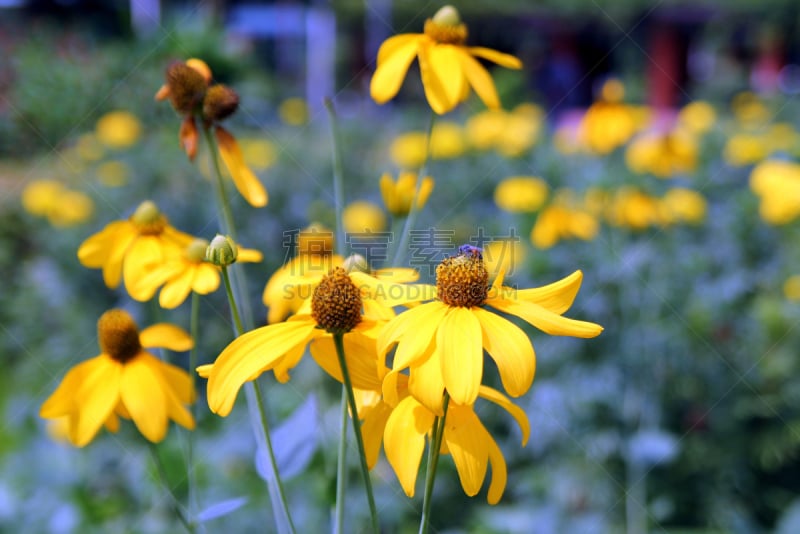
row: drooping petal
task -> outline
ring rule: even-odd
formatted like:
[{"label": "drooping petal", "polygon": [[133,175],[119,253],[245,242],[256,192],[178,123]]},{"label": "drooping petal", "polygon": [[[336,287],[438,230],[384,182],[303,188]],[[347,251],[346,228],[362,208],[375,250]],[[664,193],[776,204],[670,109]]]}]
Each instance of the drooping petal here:
[{"label": "drooping petal", "polygon": [[[381,387],[381,381],[378,375],[378,361],[375,346],[375,340],[354,331],[344,335],[344,343],[346,362],[349,374],[353,387],[358,389],[379,391]],[[343,382],[341,369],[332,336],[325,336],[317,339],[309,346],[313,358],[326,372],[339,382]]]},{"label": "drooping petal", "polygon": [[557,314],[562,314],[570,308],[580,288],[583,276],[581,271],[577,270],[570,275],[562,279],[542,287],[518,290],[511,290],[510,296],[515,299],[535,303]]},{"label": "drooping petal", "polygon": [[534,350],[529,338],[520,328],[504,318],[483,309],[476,308],[472,311],[481,324],[483,345],[497,365],[503,386],[510,396],[518,397],[528,391],[534,378],[536,362]]},{"label": "drooping petal", "polygon": [[159,302],[160,306],[166,309],[174,309],[184,302],[192,290],[192,285],[194,280],[195,270],[193,266],[169,280],[165,283],[159,295]]},{"label": "drooping petal", "polygon": [[193,161],[196,156],[199,136],[193,115],[188,115],[182,122],[179,132],[179,145],[181,148],[187,155],[190,161]]},{"label": "drooping petal", "polygon": [[361,425],[361,431],[364,444],[366,458],[368,467],[370,470],[376,465],[383,440],[385,427],[392,410],[390,406],[383,402],[379,402],[377,405],[371,408],[366,412]]},{"label": "drooping petal", "polygon": [[429,52],[428,57],[430,67],[436,75],[436,77],[441,83],[448,104],[451,108],[461,101],[466,79],[460,61],[460,57],[464,52],[457,47],[446,43],[428,47]]},{"label": "drooping petal", "polygon": [[134,290],[137,295],[143,297],[145,301],[150,299],[161,286],[169,280],[179,275],[186,270],[186,263],[183,261],[167,261],[162,264],[155,266],[139,279]]},{"label": "drooping petal", "polygon": [[194,342],[190,334],[181,328],[169,323],[157,323],[142,330],[139,335],[142,346],[146,348],[166,348],[174,351],[181,352],[189,350],[194,346]]},{"label": "drooping petal", "polygon": [[[189,379],[188,374],[181,369],[161,361],[149,354],[143,354],[150,358],[149,365],[156,375],[159,380],[161,389],[163,391],[166,404],[166,410],[168,418],[187,429],[192,430],[195,428],[195,422],[193,417],[185,405],[192,401],[194,392],[189,384],[185,384]],[[181,381],[176,389],[174,382],[180,375],[177,373],[183,373],[184,377],[177,380]],[[191,393],[190,402],[185,401],[187,393]],[[184,391],[188,385],[190,392]]]},{"label": "drooping petal", "polygon": [[139,237],[132,243],[123,260],[123,277],[126,289],[132,298],[139,301],[144,301],[149,298],[147,288],[140,284],[140,280],[145,277],[152,268],[164,261],[165,257],[163,251],[164,245],[157,236],[148,235]]},{"label": "drooping petal", "polygon": [[165,382],[166,386],[170,388],[174,393],[177,399],[183,404],[192,404],[196,399],[196,392],[192,384],[192,380],[187,371],[179,367],[159,360],[159,370]]},{"label": "drooping petal", "polygon": [[572,336],[582,338],[594,338],[604,330],[601,326],[593,323],[566,318],[550,311],[535,303],[502,299],[492,299],[488,304],[503,312],[518,316],[533,326],[550,335]]},{"label": "drooping petal", "polygon": [[[201,264],[196,267],[194,279],[192,285],[192,290],[201,295],[210,294],[218,289],[220,282],[220,278],[219,269],[215,266],[208,264]],[[239,261],[240,257],[236,259]]]},{"label": "drooping petal", "polygon": [[104,427],[109,431],[113,433],[118,432],[120,424],[119,418],[112,410],[112,412],[104,423]]},{"label": "drooping petal", "polygon": [[[349,276],[366,297],[376,300],[382,304],[391,307],[403,305],[413,302],[421,302],[434,299],[437,295],[435,286],[423,284],[403,284],[385,280],[391,277],[386,272],[394,272],[394,269],[385,269],[380,279],[358,271],[351,272]],[[397,274],[401,276],[414,276],[408,270],[398,269]]]},{"label": "drooping petal", "polygon": [[305,345],[312,336],[316,325],[312,318],[305,320],[292,320],[263,327],[248,332],[231,342],[218,357],[209,375],[207,387],[209,408],[214,412],[225,417],[230,413],[239,390],[244,383],[252,379],[257,372],[271,369],[280,358],[299,345]]},{"label": "drooping petal", "polygon": [[82,265],[89,268],[101,268],[107,261],[112,244],[124,236],[128,242],[135,236],[132,232],[126,231],[132,224],[128,221],[124,220],[111,222],[99,232],[86,239],[79,247],[77,254],[79,260]]},{"label": "drooping petal", "polygon": [[415,492],[415,485],[421,459],[425,446],[426,436],[432,427],[435,415],[410,396],[403,399],[392,411],[387,421],[384,433],[384,448],[387,459],[395,472],[403,489],[408,497],[413,497]]},{"label": "drooping petal", "polygon": [[489,435],[488,450],[489,460],[491,464],[492,474],[491,482],[487,494],[487,502],[491,505],[497,504],[502,496],[507,483],[507,468],[505,460],[501,450],[493,439]]},{"label": "drooping petal", "polygon": [[76,394],[76,412],[77,419],[70,427],[71,434],[70,439],[75,446],[82,447],[89,443],[93,438],[112,412],[119,398],[120,381],[122,365],[106,355],[100,355],[90,370],[85,376],[83,382]]},{"label": "drooping petal", "polygon": [[446,420],[444,435],[444,440],[454,461],[462,487],[468,496],[474,496],[479,492],[484,480],[488,465],[489,443],[492,439],[470,407],[461,406],[454,404],[449,407]]},{"label": "drooping petal", "polygon": [[168,424],[166,399],[157,370],[153,369],[151,360],[140,355],[126,363],[123,367],[119,388],[122,401],[140,432],[150,441],[154,443],[160,442],[166,434]]},{"label": "drooping petal", "polygon": [[436,344],[441,357],[442,375],[448,392],[453,400],[458,404],[469,405],[475,401],[482,378],[483,364],[483,354],[481,325],[470,308],[458,307],[451,307],[442,320],[437,331]]},{"label": "drooping petal", "polygon": [[525,411],[513,403],[501,393],[487,386],[482,385],[480,389],[479,396],[497,404],[509,412],[519,425],[522,435],[522,446],[526,445],[530,435],[530,425]]},{"label": "drooping petal", "polygon": [[379,50],[377,67],[370,83],[370,96],[379,104],[383,104],[389,101],[396,95],[400,88],[410,65],[417,53],[420,36],[413,34],[402,34],[393,37],[384,42]]},{"label": "drooping petal", "polygon": [[434,301],[405,311],[387,324],[378,339],[377,350],[380,355],[385,355],[392,344],[399,341],[392,367],[394,369],[403,369],[423,356],[426,352],[428,347],[433,341],[435,333],[442,319],[448,311],[448,307],[439,301]]},{"label": "drooping petal", "polygon": [[519,59],[513,55],[502,53],[492,49],[481,47],[468,47],[466,50],[469,54],[486,59],[504,67],[512,69],[521,69],[523,65]]},{"label": "drooping petal", "polygon": [[430,60],[430,49],[436,45],[433,43],[422,41],[418,48],[418,55],[420,67],[421,77],[426,98],[433,111],[440,115],[446,113],[454,108],[458,103],[458,101],[450,101],[444,86]]},{"label": "drooping petal", "polygon": [[441,370],[442,366],[439,350],[434,349],[430,351],[430,356],[421,360],[419,364],[411,365],[409,372],[408,387],[409,391],[418,401],[435,414],[440,416],[443,415],[443,397],[445,385]]},{"label": "drooping petal", "polygon": [[466,53],[459,54],[460,63],[464,74],[470,85],[488,108],[492,109],[496,109],[500,108],[500,101],[493,80],[487,70],[477,61],[473,57]]},{"label": "drooping petal", "polygon": [[223,128],[218,126],[214,129],[221,157],[226,166],[239,193],[254,207],[264,207],[268,201],[267,191],[247,165],[238,144],[233,136]]},{"label": "drooping petal", "polygon": [[[287,383],[290,379],[289,371],[293,369],[300,361],[306,350],[306,344],[300,344],[286,352],[286,354],[276,362],[272,370],[277,381],[281,383]],[[321,329],[315,329],[309,339],[316,339],[325,334]]]},{"label": "drooping petal", "polygon": [[239,246],[238,251],[237,262],[249,262],[254,263],[263,261],[263,254],[259,250],[240,247]]},{"label": "drooping petal", "polygon": [[45,401],[42,405],[39,413],[40,417],[49,419],[66,415],[76,410],[75,396],[88,374],[91,374],[93,370],[97,365],[101,365],[104,360],[102,356],[99,356],[80,363],[69,370],[53,393]]}]

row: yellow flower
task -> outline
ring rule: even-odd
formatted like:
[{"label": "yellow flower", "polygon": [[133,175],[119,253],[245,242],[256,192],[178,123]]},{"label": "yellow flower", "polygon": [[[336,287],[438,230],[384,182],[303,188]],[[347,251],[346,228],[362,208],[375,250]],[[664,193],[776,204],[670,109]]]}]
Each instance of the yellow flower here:
[{"label": "yellow flower", "polygon": [[142,129],[141,124],[136,116],[128,111],[119,110],[105,113],[97,122],[95,128],[97,138],[104,144],[109,147],[117,149],[127,148],[135,144],[140,138]]},{"label": "yellow flower", "polygon": [[33,215],[44,217],[55,227],[68,227],[83,223],[90,218],[94,210],[94,204],[91,198],[82,192],[70,190],[58,181],[52,180],[36,180],[27,185],[22,194],[22,202],[24,209]]},{"label": "yellow flower", "polygon": [[800,215],[800,164],[778,160],[767,160],[754,167],[750,177],[750,188],[760,199],[759,213],[766,222],[775,225],[787,224]]},{"label": "yellow flower", "polygon": [[459,13],[451,6],[443,6],[431,19],[426,20],[423,34],[401,34],[387,39],[380,47],[377,60],[377,67],[370,84],[370,92],[373,99],[380,104],[386,103],[398,93],[411,62],[417,57],[419,61],[423,86],[429,106],[438,114],[446,113],[468,98],[471,87],[489,108],[500,108],[500,102],[491,76],[474,57],[479,57],[511,69],[519,69],[523,66],[516,57],[485,48],[465,46],[467,27],[461,23]]},{"label": "yellow flower", "polygon": [[527,176],[512,176],[501,181],[495,188],[494,197],[495,204],[502,210],[514,213],[535,212],[543,205],[548,196],[549,188],[546,182],[540,178]]},{"label": "yellow flower", "polygon": [[[185,301],[188,295],[192,292],[202,295],[209,294],[217,289],[220,281],[219,268],[206,260],[206,250],[209,243],[203,239],[194,239],[180,254],[154,266],[137,281],[135,293],[138,300],[143,301],[149,300],[161,286],[159,301],[160,306],[167,309],[175,308]],[[261,252],[255,250],[239,248],[236,262],[258,262],[262,260]]]},{"label": "yellow flower", "polygon": [[707,101],[695,101],[688,104],[681,109],[678,115],[678,122],[696,134],[702,134],[708,132],[713,126],[717,119],[716,111]]},{"label": "yellow flower", "polygon": [[309,115],[308,107],[304,99],[296,97],[285,99],[278,108],[279,117],[283,123],[293,126],[301,126],[307,123]]},{"label": "yellow flower", "polygon": [[351,233],[380,232],[385,229],[386,221],[384,213],[378,206],[373,203],[365,201],[355,201],[346,206],[342,213],[342,222],[345,232]]},{"label": "yellow flower", "polygon": [[766,139],[763,135],[744,133],[740,133],[732,136],[726,142],[723,152],[724,161],[732,166],[743,166],[753,164],[763,160],[769,155],[770,150],[766,143]]},{"label": "yellow flower", "polygon": [[609,209],[609,221],[616,226],[628,227],[635,230],[642,230],[652,226],[662,225],[667,222],[664,211],[664,205],[656,198],[634,188],[621,188],[616,193]]},{"label": "yellow flower", "polygon": [[130,169],[123,161],[108,161],[98,165],[95,171],[100,183],[108,187],[119,187],[124,185],[128,182],[130,174]]},{"label": "yellow flower", "polygon": [[531,231],[530,238],[533,245],[541,249],[546,249],[553,246],[563,239],[577,238],[587,241],[595,238],[599,230],[599,224],[595,216],[584,207],[579,205],[573,197],[572,191],[567,190],[560,190],[555,193],[553,201],[547,206],[541,210]]},{"label": "yellow flower", "polygon": [[519,237],[510,237],[492,241],[486,244],[483,248],[483,253],[485,264],[491,278],[496,278],[501,272],[510,275],[521,265],[525,258],[525,250],[521,243]]},{"label": "yellow flower", "polygon": [[76,446],[82,447],[89,443],[103,425],[114,433],[119,427],[119,416],[133,420],[140,432],[150,441],[159,442],[165,437],[170,419],[190,430],[194,428],[195,421],[185,406],[194,402],[195,395],[188,372],[164,362],[147,352],[145,348],[162,347],[178,351],[186,351],[193,347],[193,340],[187,333],[174,325],[160,323],[139,331],[133,319],[124,310],[114,309],[103,314],[98,322],[98,335],[101,354],[74,367],[68,372],[54,393],[45,401],[40,410],[40,417],[50,419],[68,418],[67,439]]},{"label": "yellow flower", "polygon": [[389,173],[384,173],[380,179],[380,188],[385,207],[393,216],[404,217],[409,214],[416,193],[415,209],[419,210],[424,206],[434,187],[434,180],[429,176],[423,177],[417,188],[417,173],[411,172],[400,172],[395,183]]},{"label": "yellow flower", "polygon": [[139,297],[138,280],[145,275],[153,266],[179,254],[194,239],[190,235],[180,232],[169,225],[167,219],[151,201],[144,201],[129,219],[110,223],[103,230],[84,241],[78,249],[78,258],[81,264],[90,268],[102,268],[104,281],[109,288],[115,288],[119,285],[120,279],[124,278],[126,288],[133,298]]},{"label": "yellow flower", "polygon": [[[390,157],[395,164],[403,169],[419,169],[427,159],[428,142],[427,135],[421,131],[411,131],[398,136],[390,143]],[[431,136],[431,159],[452,159],[461,156],[465,151],[466,147],[462,130],[456,123],[441,121],[435,124]]]},{"label": "yellow flower", "polygon": [[[487,496],[489,504],[497,504],[502,496],[507,482],[507,466],[501,450],[489,432],[481,422],[472,405],[462,405],[451,401],[448,408],[443,438],[443,450],[452,456],[464,492],[471,497],[478,493],[484,481],[488,465],[491,464],[492,477]],[[436,414],[412,396],[406,396],[391,410],[385,423],[384,438],[384,448],[389,462],[396,474],[406,494],[410,497],[414,496],[417,475],[427,436],[431,433]],[[530,426],[525,412],[512,403],[502,394],[485,386],[480,386],[478,396],[496,403],[510,413],[518,423],[522,432],[522,445],[526,445],[530,432]]]},{"label": "yellow flower", "polygon": [[521,104],[510,113],[503,110],[486,110],[471,117],[466,123],[465,130],[467,138],[473,147],[480,150],[494,149],[504,155],[511,157],[517,157],[525,154],[537,141],[542,128],[542,123],[544,114],[540,107],[531,104]]},{"label": "yellow flower", "polygon": [[486,304],[503,313],[517,316],[550,335],[565,335],[588,338],[599,335],[603,328],[598,325],[566,318],[561,316],[571,305],[581,284],[582,274],[578,271],[558,282],[536,289],[516,290],[502,286],[503,274],[497,277],[490,289],[488,283],[488,272],[478,251],[470,249],[445,260],[436,268],[436,300],[412,308],[402,313],[388,323],[378,338],[378,353],[383,356],[396,344],[391,375],[410,367],[409,389],[412,395],[434,413],[440,414],[442,410],[442,396],[446,388],[455,404],[471,405],[477,397],[483,374],[483,349],[487,350],[497,365],[502,383],[508,394],[515,397],[524,394],[532,384],[535,368],[535,354],[529,338],[521,329],[506,319],[483,308]]},{"label": "yellow flower", "polygon": [[663,133],[654,132],[638,136],[628,145],[625,155],[627,165],[634,173],[650,173],[658,177],[667,178],[680,174],[687,174],[692,172],[697,168],[698,150],[697,142],[694,136],[688,132],[676,129],[669,132]]},{"label": "yellow flower", "polygon": [[80,135],[74,148],[75,153],[84,161],[96,161],[102,158],[104,154],[104,150],[102,145],[98,136],[90,133]]},{"label": "yellow flower", "polygon": [[246,163],[251,167],[257,170],[266,170],[272,167],[275,163],[277,159],[276,149],[274,144],[268,140],[264,139],[242,139],[240,142],[240,147]]},{"label": "yellow flower", "polygon": [[786,298],[793,301],[800,301],[800,275],[793,275],[788,278],[785,282],[783,286],[783,291]]},{"label": "yellow flower", "polygon": [[706,218],[707,203],[704,197],[698,192],[689,189],[681,188],[675,188],[668,191],[664,196],[661,201],[665,206],[667,212],[674,222],[686,222],[692,224],[700,224]]},{"label": "yellow flower", "polygon": [[241,335],[226,347],[211,366],[204,366],[198,369],[202,376],[208,376],[208,403],[212,412],[225,416],[230,413],[239,390],[244,383],[258,377],[261,373],[272,370],[279,382],[289,381],[289,371],[298,364],[310,343],[312,356],[325,371],[338,369],[335,353],[331,353],[331,333],[342,333],[348,364],[354,388],[369,389],[374,388],[378,359],[365,356],[365,351],[374,345],[375,334],[381,323],[366,315],[362,315],[362,309],[370,309],[367,299],[371,296],[370,287],[383,287],[385,291],[380,298],[382,303],[391,306],[406,303],[409,292],[392,290],[393,285],[382,283],[366,274],[358,272],[348,273],[340,267],[335,267],[319,281],[310,299],[306,299],[298,313],[284,322],[267,325]]}]

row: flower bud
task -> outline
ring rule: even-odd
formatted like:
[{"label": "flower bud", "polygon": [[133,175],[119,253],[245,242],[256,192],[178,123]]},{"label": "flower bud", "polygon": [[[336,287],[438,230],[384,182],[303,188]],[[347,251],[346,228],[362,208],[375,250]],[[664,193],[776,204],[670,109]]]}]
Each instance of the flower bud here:
[{"label": "flower bud", "polygon": [[216,84],[207,89],[203,102],[203,117],[207,120],[214,122],[223,120],[232,114],[237,110],[239,102],[238,94],[232,89],[224,85]]},{"label": "flower bud", "polygon": [[433,17],[432,20],[436,23],[443,26],[456,26],[461,24],[460,14],[454,6],[450,5],[445,5],[439,9]]},{"label": "flower bud", "polygon": [[233,264],[236,260],[238,255],[238,247],[234,241],[228,236],[217,234],[206,249],[206,260],[215,265],[223,267]]},{"label": "flower bud", "polygon": [[171,102],[176,111],[183,115],[187,115],[193,113],[194,109],[202,100],[207,88],[207,83],[203,75],[193,68],[183,63],[174,63],[168,68],[166,76],[169,90],[168,94]]},{"label": "flower bud", "polygon": [[369,274],[371,272],[369,264],[365,257],[359,254],[352,254],[344,260],[343,267],[348,273],[356,271]]},{"label": "flower bud", "polygon": [[184,251],[185,258],[190,261],[196,263],[201,263],[206,257],[206,252],[210,243],[206,239],[196,238],[188,245]]}]

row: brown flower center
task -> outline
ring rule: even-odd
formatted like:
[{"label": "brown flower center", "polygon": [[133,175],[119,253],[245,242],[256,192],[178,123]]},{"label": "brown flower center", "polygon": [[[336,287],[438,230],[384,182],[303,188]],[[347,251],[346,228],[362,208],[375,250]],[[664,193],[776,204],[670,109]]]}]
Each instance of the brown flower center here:
[{"label": "brown flower center", "polygon": [[185,63],[178,62],[172,64],[168,69],[166,75],[167,85],[169,88],[169,98],[174,108],[182,115],[189,115],[202,100],[209,82],[205,79],[204,75]]},{"label": "brown flower center", "polygon": [[332,333],[346,333],[353,329],[361,320],[362,301],[359,288],[355,285],[343,268],[335,267],[329,274],[325,276],[314,291],[312,298],[312,315],[318,326]]},{"label": "brown flower center", "polygon": [[130,315],[122,309],[113,309],[104,313],[98,321],[98,335],[101,351],[121,363],[125,363],[141,352],[142,348],[139,337],[138,327]]},{"label": "brown flower center", "polygon": [[424,26],[424,33],[434,41],[440,44],[446,44],[463,45],[466,41],[468,32],[466,25],[462,24],[451,25],[447,24],[441,24],[436,22],[432,19],[427,19]]},{"label": "brown flower center", "polygon": [[487,297],[488,291],[488,272],[480,255],[467,253],[444,259],[437,268],[436,273],[437,297],[449,306],[470,307],[483,305]]},{"label": "brown flower center", "polygon": [[148,200],[141,203],[130,218],[130,221],[135,225],[137,230],[140,235],[160,235],[164,230],[168,223],[167,219],[153,202]]}]

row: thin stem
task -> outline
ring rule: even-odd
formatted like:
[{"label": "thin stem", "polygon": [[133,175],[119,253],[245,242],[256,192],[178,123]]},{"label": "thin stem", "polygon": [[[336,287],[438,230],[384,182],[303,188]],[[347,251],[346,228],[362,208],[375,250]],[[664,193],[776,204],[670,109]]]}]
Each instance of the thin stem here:
[{"label": "thin stem", "polygon": [[332,141],[333,177],[334,205],[335,209],[336,231],[336,250],[339,255],[344,256],[345,252],[345,239],[342,222],[343,202],[343,166],[339,142],[338,122],[337,117],[333,103],[328,97],[323,101],[329,117]]},{"label": "thin stem", "polygon": [[423,162],[418,172],[414,193],[407,217],[395,249],[391,265],[396,267],[403,258],[403,250],[406,248],[410,233],[415,223],[418,210],[417,203],[422,181],[427,173],[427,168],[430,157],[432,133],[436,117],[436,115],[432,110],[428,126],[427,135],[427,145]]},{"label": "thin stem", "polygon": [[341,427],[338,451],[337,468],[336,498],[335,515],[334,534],[343,534],[344,518],[345,484],[345,479],[347,440],[347,431],[349,418],[348,409],[348,399],[345,385],[342,386],[341,408]]},{"label": "thin stem", "polygon": [[428,454],[425,489],[423,504],[423,509],[420,523],[419,534],[428,534],[430,526],[430,515],[433,491],[436,472],[446,421],[447,412],[449,404],[449,394],[445,391],[443,402],[443,415],[434,419],[432,438]]},{"label": "thin stem", "polygon": [[216,179],[215,182],[221,210],[223,214],[223,232],[230,236],[235,241],[237,241],[233,215],[224,185],[219,159],[216,142],[211,132],[211,128],[202,128],[206,142],[208,146]]},{"label": "thin stem", "polygon": [[[265,401],[255,381],[248,381],[245,387],[249,410],[251,415],[251,421],[256,437],[263,445],[266,450],[269,462],[270,472],[268,478],[268,485],[275,515],[275,519],[279,532],[287,531],[294,534],[295,530],[283,488],[271,440]],[[235,297],[231,287],[227,267],[223,266],[221,270],[227,295],[235,325],[236,335],[240,336],[244,334],[244,329],[239,315]],[[285,523],[278,520],[281,513],[285,519]],[[260,422],[260,430],[255,420]],[[254,405],[258,413],[254,414]],[[280,508],[276,506],[276,501],[280,504]]]},{"label": "thin stem", "polygon": [[342,333],[334,333],[333,338],[343,378],[344,386],[346,391],[352,419],[354,432],[359,452],[360,465],[367,495],[373,530],[376,534],[380,533],[377,511],[375,504],[363,440],[356,402],[351,380],[346,361]]},{"label": "thin stem", "polygon": [[194,523],[190,521],[184,509],[169,482],[166,469],[159,455],[155,443],[148,441],[149,450],[156,466],[159,479],[161,483],[165,488],[170,496],[171,503],[174,511],[179,520],[190,534],[194,534],[196,531]]}]

